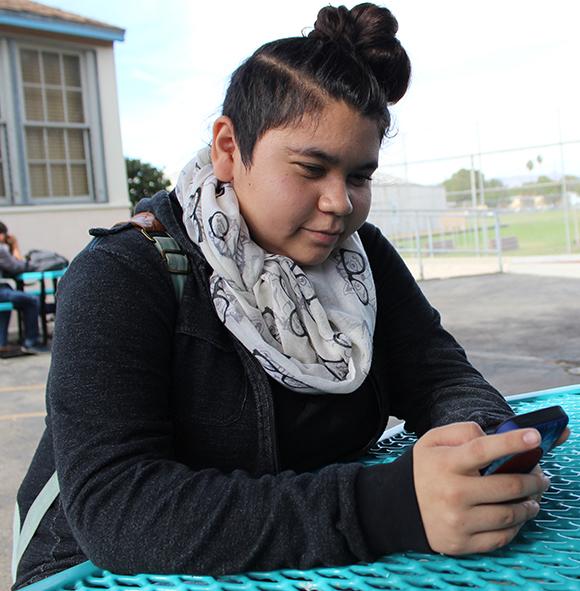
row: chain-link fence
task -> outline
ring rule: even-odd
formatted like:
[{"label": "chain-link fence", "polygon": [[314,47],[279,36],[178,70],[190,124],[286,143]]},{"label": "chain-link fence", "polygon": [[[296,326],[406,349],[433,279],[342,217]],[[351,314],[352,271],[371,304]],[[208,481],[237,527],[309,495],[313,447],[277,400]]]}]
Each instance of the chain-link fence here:
[{"label": "chain-link fence", "polygon": [[381,227],[405,257],[413,257],[421,268],[425,258],[495,257],[497,271],[502,269],[502,255],[524,257],[580,254],[580,141],[562,141],[557,143],[462,155],[453,157],[389,163],[382,170],[389,172],[373,184],[373,206],[370,219]]},{"label": "chain-link fence", "polygon": [[[502,226],[498,212],[494,211],[466,210],[462,211],[450,210],[382,210],[375,207],[368,219],[380,228],[420,279],[441,275],[469,274],[481,272],[503,272],[503,253],[518,246],[517,239],[502,232]],[[464,268],[463,272],[456,271],[460,267]]]}]

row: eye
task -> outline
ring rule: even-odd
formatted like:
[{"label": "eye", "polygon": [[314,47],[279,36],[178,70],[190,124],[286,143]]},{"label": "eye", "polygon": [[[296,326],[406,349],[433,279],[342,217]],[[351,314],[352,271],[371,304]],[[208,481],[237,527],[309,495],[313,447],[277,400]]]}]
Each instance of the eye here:
[{"label": "eye", "polygon": [[349,184],[359,187],[363,186],[372,181],[371,175],[365,174],[353,174],[348,176],[348,180]]},{"label": "eye", "polygon": [[325,169],[322,167],[317,165],[304,163],[298,163],[301,168],[306,174],[307,178],[321,178],[325,173]]}]

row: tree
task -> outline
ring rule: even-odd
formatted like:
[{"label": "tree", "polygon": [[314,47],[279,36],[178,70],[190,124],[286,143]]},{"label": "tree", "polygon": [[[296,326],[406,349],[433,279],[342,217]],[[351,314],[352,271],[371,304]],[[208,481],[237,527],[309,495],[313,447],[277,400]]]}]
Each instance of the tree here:
[{"label": "tree", "polygon": [[536,181],[525,182],[519,189],[522,194],[542,196],[555,196],[559,197],[561,194],[561,181],[554,180],[545,175],[539,175]]},{"label": "tree", "polygon": [[135,159],[125,158],[130,200],[133,206],[143,197],[150,197],[159,191],[167,188],[172,183],[164,176],[164,172],[148,163]]},{"label": "tree", "polygon": [[[471,202],[472,179],[472,171],[468,169],[462,168],[454,173],[451,177],[442,183],[446,191],[448,201],[457,203],[462,202]],[[486,180],[484,175],[478,170],[473,170],[473,181],[476,193],[479,197],[480,179],[480,175],[484,189],[491,189],[485,192],[485,197],[486,203],[495,204],[506,196],[503,182],[498,179],[494,179]]]},{"label": "tree", "polygon": [[493,178],[488,181],[484,181],[485,203],[492,207],[499,207],[508,206],[510,199],[510,193],[502,181],[498,179]]},{"label": "tree", "polygon": [[[449,195],[449,200],[454,201],[461,201],[470,197],[471,185],[471,177],[472,171],[468,169],[462,168],[454,173],[451,177],[443,182],[443,185]],[[479,170],[474,170],[474,182],[476,189],[479,185],[479,175],[481,174]]]},{"label": "tree", "polygon": [[[562,181],[545,175],[539,175],[535,181],[525,182],[516,186],[508,187],[499,179],[494,178],[487,180],[479,170],[473,170],[473,181],[479,204],[480,196],[480,174],[484,189],[485,202],[488,206],[495,207],[508,206],[512,198],[516,196],[543,196],[546,203],[557,205],[561,202]],[[442,184],[446,190],[448,203],[463,204],[470,207],[472,198],[472,170],[463,168],[454,173],[446,180]],[[580,191],[580,177],[572,175],[566,175],[567,187],[568,191]],[[530,172],[535,167],[534,161],[530,160],[526,165]],[[543,160],[540,154],[535,160],[540,165]]]},{"label": "tree", "polygon": [[[562,179],[553,179],[545,175],[540,175],[536,181],[527,182],[517,189],[525,195],[543,196],[548,204],[558,205],[561,204],[562,190]],[[579,177],[572,175],[565,175],[568,191],[574,191],[580,188]]]}]

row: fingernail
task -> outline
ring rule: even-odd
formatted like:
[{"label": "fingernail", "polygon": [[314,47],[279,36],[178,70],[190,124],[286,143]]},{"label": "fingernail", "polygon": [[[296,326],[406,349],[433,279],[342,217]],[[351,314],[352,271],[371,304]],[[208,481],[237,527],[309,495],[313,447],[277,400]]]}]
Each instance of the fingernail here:
[{"label": "fingernail", "polygon": [[536,431],[528,431],[523,435],[523,439],[525,443],[530,444],[539,444],[541,440],[541,438],[538,432]]}]

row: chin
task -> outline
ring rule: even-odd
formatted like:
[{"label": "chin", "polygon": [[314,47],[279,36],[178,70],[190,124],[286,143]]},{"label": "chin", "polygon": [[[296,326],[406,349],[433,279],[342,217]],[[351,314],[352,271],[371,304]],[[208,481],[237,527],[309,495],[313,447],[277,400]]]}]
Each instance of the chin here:
[{"label": "chin", "polygon": [[323,254],[321,253],[315,254],[308,256],[296,257],[289,257],[300,266],[303,267],[315,266],[323,264],[327,260],[331,253],[330,251]]},{"label": "chin", "polygon": [[280,248],[277,249],[273,248],[269,249],[267,247],[265,251],[275,254],[287,257],[302,267],[314,266],[319,265],[325,262],[337,247],[335,244],[332,248],[327,247],[325,248],[291,248],[287,250]]}]

